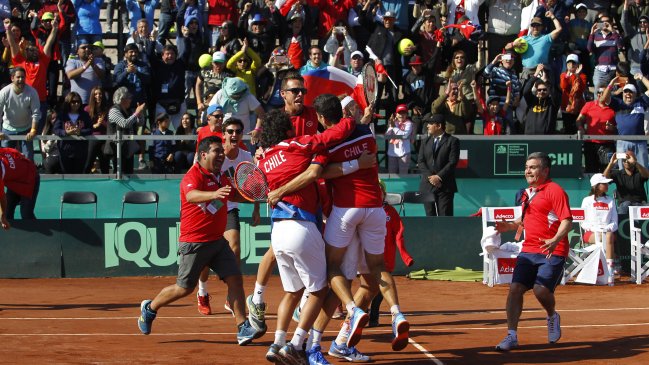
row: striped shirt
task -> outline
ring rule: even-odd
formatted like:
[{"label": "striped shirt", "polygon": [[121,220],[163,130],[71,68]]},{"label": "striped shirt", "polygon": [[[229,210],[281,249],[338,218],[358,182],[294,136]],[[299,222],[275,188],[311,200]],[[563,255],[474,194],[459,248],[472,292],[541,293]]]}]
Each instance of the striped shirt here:
[{"label": "striped shirt", "polygon": [[623,45],[621,36],[617,33],[610,32],[606,36],[600,31],[597,32],[589,36],[587,48],[589,52],[594,54],[596,59],[596,65],[601,66],[615,66],[619,61],[618,54],[622,49]]}]

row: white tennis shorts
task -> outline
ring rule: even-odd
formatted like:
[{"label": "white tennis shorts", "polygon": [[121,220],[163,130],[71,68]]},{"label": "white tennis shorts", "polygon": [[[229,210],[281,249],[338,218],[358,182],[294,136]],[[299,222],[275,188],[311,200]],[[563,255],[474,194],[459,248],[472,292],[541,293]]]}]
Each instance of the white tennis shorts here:
[{"label": "white tennis shorts", "polygon": [[333,247],[342,248],[348,247],[352,242],[355,235],[358,235],[361,247],[365,252],[376,255],[383,254],[384,250],[386,230],[386,216],[383,207],[371,208],[343,208],[334,206],[326,224],[324,237],[326,242]]},{"label": "white tennis shorts", "polygon": [[283,220],[274,222],[271,234],[271,243],[276,259],[284,291],[289,292],[296,292],[304,288],[309,292],[315,292],[327,287],[327,279],[325,249],[325,244],[321,234],[314,223],[306,221],[290,220]]},{"label": "white tennis shorts", "polygon": [[354,235],[352,242],[347,248],[341,266],[341,271],[347,280],[354,280],[358,274],[368,274],[370,272],[367,266],[364,252],[360,245],[360,241],[357,235]]}]

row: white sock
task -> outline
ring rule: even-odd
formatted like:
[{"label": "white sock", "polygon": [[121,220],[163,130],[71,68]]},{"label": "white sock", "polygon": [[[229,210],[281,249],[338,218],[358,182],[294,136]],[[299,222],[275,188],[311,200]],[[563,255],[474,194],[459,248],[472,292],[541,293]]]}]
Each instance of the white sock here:
[{"label": "white sock", "polygon": [[508,335],[513,337],[513,338],[517,339],[517,330],[508,330]]},{"label": "white sock", "polygon": [[400,313],[400,309],[399,305],[394,305],[390,307],[390,311],[393,316],[394,316],[399,313]]},{"label": "white sock", "polygon": [[254,304],[258,305],[263,303],[263,295],[265,290],[265,286],[260,284],[256,282],[253,294],[252,301]]},{"label": "white sock", "polygon": [[345,320],[342,324],[338,334],[335,340],[335,342],[339,345],[347,342],[348,334],[350,329],[350,325],[349,320]]},{"label": "white sock", "polygon": [[295,331],[293,337],[291,341],[291,343],[296,349],[301,350],[305,339],[306,338],[307,332],[301,328],[298,327]]},{"label": "white sock", "polygon": [[307,336],[305,349],[311,349],[313,345],[313,334],[314,330],[313,329],[309,331]]},{"label": "white sock", "polygon": [[309,297],[309,293],[305,290],[303,293],[299,306],[300,310],[305,306],[305,304]]},{"label": "white sock", "polygon": [[312,328],[311,333],[310,339],[311,343],[311,347],[306,347],[310,349],[311,349],[319,345],[320,347],[323,334],[323,332],[318,331]]},{"label": "white sock", "polygon": [[203,282],[204,281],[199,280],[198,285],[198,295],[203,296],[204,296],[208,295],[207,286],[207,281]]},{"label": "white sock", "polygon": [[275,338],[274,343],[282,347],[283,346],[286,344],[286,331],[278,330],[276,330],[275,333]]},{"label": "white sock", "polygon": [[347,310],[348,315],[351,316],[351,314],[356,306],[355,302],[353,301],[351,301],[345,305]]}]

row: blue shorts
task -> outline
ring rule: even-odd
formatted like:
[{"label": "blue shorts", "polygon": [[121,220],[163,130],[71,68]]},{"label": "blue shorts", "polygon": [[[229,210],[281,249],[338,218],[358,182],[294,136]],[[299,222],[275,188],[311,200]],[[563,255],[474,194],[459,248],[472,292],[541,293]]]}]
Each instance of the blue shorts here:
[{"label": "blue shorts", "polygon": [[513,273],[512,282],[523,284],[530,290],[535,285],[541,285],[553,292],[562,279],[566,258],[561,256],[557,256],[553,255],[548,259],[545,254],[525,253],[523,252],[518,255],[515,268]]}]

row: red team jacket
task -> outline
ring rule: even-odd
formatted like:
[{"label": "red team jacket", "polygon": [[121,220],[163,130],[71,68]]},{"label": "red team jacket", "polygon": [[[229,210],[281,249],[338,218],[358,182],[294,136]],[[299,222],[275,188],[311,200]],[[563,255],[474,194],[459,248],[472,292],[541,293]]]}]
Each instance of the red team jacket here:
[{"label": "red team jacket", "polygon": [[35,164],[24,156],[17,150],[10,148],[0,148],[0,197],[4,197],[5,193],[5,187],[21,196],[28,198],[32,198],[36,178],[37,170]]}]

